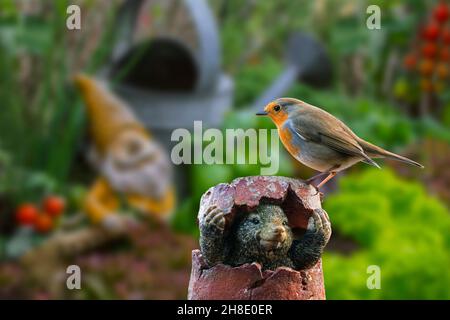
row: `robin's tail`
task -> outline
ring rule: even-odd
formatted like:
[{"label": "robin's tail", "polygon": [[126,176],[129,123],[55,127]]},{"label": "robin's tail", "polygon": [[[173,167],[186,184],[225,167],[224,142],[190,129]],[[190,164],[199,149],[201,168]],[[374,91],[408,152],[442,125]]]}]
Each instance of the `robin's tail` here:
[{"label": "robin's tail", "polygon": [[407,163],[421,168],[425,167],[419,163],[407,158],[388,151],[361,139],[359,139],[358,142],[365,152],[369,157],[380,158],[387,158]]}]

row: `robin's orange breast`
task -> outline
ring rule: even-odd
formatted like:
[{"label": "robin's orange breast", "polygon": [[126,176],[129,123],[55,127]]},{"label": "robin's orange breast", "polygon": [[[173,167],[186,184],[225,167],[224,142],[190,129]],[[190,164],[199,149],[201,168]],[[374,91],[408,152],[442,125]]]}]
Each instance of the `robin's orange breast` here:
[{"label": "robin's orange breast", "polygon": [[281,140],[283,144],[290,154],[297,158],[300,153],[300,147],[299,145],[295,143],[293,138],[292,133],[288,127],[279,127],[278,130],[279,135]]}]

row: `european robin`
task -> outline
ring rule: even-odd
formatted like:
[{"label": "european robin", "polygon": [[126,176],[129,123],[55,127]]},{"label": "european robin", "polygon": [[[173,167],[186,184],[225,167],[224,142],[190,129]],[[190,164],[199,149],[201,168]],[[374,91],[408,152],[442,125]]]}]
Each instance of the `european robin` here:
[{"label": "european robin", "polygon": [[407,158],[385,150],[360,138],[347,126],[341,121],[326,111],[297,99],[289,98],[280,98],[267,104],[263,111],[256,114],[269,116],[277,127],[280,139],[285,147],[296,160],[309,167],[321,173],[307,180],[310,182],[320,176],[328,175],[317,187],[318,189],[331,179],[339,172],[361,161],[370,165],[380,168],[372,158],[387,158],[397,160],[423,168],[421,164]]}]

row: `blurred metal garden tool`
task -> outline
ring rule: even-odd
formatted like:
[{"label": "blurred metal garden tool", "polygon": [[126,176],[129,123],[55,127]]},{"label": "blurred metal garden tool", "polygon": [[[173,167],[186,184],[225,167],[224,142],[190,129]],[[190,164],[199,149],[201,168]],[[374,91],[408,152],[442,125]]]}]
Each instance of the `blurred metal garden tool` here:
[{"label": "blurred metal garden tool", "polygon": [[[150,129],[153,137],[167,150],[171,150],[177,142],[171,140],[173,131],[179,128],[193,129],[194,120],[202,120],[205,127],[219,127],[225,114],[233,104],[234,86],[233,79],[221,70],[221,52],[219,30],[208,0],[125,0],[120,10],[116,23],[116,39],[111,57],[102,72],[102,76],[108,83],[114,83],[114,92],[129,105],[145,128]],[[190,194],[189,175],[187,166],[174,166],[174,174],[178,196]]]},{"label": "blurred metal garden tool", "polygon": [[283,72],[274,80],[272,84],[253,104],[253,109],[257,110],[271,101],[281,96],[298,80],[315,87],[323,87],[329,84],[332,77],[332,69],[331,62],[324,48],[319,42],[309,35],[302,33],[295,33],[289,40],[287,45],[286,56],[287,65]]}]

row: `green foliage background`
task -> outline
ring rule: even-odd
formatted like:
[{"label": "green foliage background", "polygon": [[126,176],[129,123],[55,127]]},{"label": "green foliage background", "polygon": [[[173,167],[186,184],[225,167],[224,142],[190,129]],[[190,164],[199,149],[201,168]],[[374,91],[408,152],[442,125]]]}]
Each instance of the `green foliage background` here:
[{"label": "green foliage background", "polygon": [[[369,169],[364,172],[345,177],[339,181],[339,192],[326,198],[324,205],[331,218],[334,229],[341,235],[355,240],[360,248],[348,256],[336,253],[328,252],[324,255],[323,264],[328,299],[450,299],[450,275],[448,271],[450,264],[450,212],[440,201],[427,194],[422,186],[417,183],[400,179],[390,169],[384,168],[383,170]],[[366,268],[371,265],[380,266],[381,276],[381,290],[368,290],[366,283],[369,275]]]}]

